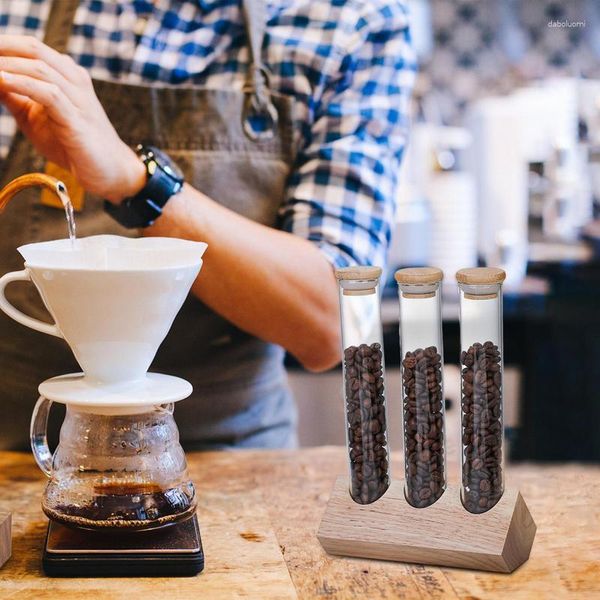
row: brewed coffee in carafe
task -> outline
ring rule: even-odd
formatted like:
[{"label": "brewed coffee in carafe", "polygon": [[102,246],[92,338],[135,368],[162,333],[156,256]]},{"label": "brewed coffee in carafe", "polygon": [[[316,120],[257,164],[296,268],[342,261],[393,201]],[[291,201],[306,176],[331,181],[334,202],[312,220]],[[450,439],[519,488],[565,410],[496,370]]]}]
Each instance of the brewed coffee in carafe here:
[{"label": "brewed coffee in carafe", "polygon": [[[87,412],[69,405],[61,431],[59,446],[54,454],[51,477],[42,500],[42,508],[49,518],[67,525],[96,529],[151,529],[171,524],[188,518],[195,511],[196,501],[194,487],[187,474],[185,457],[179,442],[178,431],[172,416],[173,405],[154,407],[138,414],[115,415]],[[36,412],[45,410],[43,398]]]}]

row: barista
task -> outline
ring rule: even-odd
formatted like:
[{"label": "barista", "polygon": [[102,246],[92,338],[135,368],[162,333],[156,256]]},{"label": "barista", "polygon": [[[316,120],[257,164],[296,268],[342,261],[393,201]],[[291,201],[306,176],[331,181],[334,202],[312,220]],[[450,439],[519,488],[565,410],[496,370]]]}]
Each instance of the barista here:
[{"label": "barista", "polygon": [[[358,263],[383,264],[393,218],[395,183],[405,139],[407,102],[413,73],[405,8],[394,0],[338,2],[293,0],[284,3],[159,0],[155,2],[117,3],[109,1],[48,0],[5,4],[0,11],[0,151],[2,155],[2,184],[27,171],[61,168],[70,172],[87,194],[76,218],[80,237],[100,233],[180,237],[209,243],[202,272],[151,369],[183,377],[192,383],[195,395],[178,406],[176,414],[183,443],[188,447],[292,447],[295,443],[295,410],[283,366],[284,348],[314,372],[336,364],[339,350],[336,282],[331,268]],[[0,374],[4,419],[0,425],[0,447],[24,447],[37,385],[47,377],[79,370],[65,342],[32,332],[0,314]],[[65,237],[64,213],[44,204],[36,191],[18,197],[0,218],[0,273],[21,268],[16,249],[21,243]],[[38,318],[45,314],[32,288],[14,289],[11,300],[22,310]]]}]

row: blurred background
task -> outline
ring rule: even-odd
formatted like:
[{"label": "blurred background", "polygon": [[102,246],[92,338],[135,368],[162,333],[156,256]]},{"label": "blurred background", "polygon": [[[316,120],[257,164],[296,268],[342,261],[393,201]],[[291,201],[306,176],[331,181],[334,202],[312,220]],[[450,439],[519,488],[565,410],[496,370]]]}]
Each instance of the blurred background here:
[{"label": "blurred background", "polygon": [[[398,267],[432,265],[444,269],[444,340],[449,452],[458,451],[460,392],[458,361],[459,350],[458,295],[453,275],[459,268],[480,265],[499,266],[508,271],[504,297],[505,421],[510,460],[600,462],[600,151],[600,3],[596,0],[409,0],[412,33],[420,68],[413,101],[413,125],[400,177],[398,218],[390,252],[382,307],[387,371],[386,382],[392,449],[400,449],[401,429],[397,291],[392,272]],[[322,374],[308,374],[289,360],[290,380],[298,401],[301,445],[344,444],[341,369]]]}]

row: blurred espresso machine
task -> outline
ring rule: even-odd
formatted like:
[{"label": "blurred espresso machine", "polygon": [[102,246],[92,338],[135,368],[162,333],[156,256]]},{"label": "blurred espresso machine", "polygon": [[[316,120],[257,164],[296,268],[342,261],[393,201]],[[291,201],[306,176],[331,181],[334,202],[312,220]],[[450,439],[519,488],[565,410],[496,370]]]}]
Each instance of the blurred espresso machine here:
[{"label": "blurred espresso machine", "polygon": [[590,131],[599,136],[600,82],[564,78],[546,80],[530,87],[519,89],[506,96],[481,99],[473,104],[466,120],[474,140],[468,158],[469,167],[475,178],[478,202],[478,252],[487,265],[502,267],[507,273],[507,286],[517,286],[525,276],[528,260],[543,247],[545,257],[554,254],[557,258],[577,240],[583,226],[591,220],[594,194],[593,160],[595,141],[590,138]]}]

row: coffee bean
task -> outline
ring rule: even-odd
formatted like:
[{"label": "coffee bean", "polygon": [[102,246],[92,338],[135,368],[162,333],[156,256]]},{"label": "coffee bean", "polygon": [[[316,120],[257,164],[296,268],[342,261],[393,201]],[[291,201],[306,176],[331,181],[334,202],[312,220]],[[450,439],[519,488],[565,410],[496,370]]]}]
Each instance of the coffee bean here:
[{"label": "coffee bean", "polygon": [[468,511],[474,513],[483,513],[493,507],[499,500],[503,492],[502,453],[502,391],[501,358],[497,345],[490,341],[476,343],[461,353],[462,396],[461,400],[462,418],[463,466],[462,464],[463,504]]},{"label": "coffee bean", "polygon": [[441,356],[435,346],[407,352],[402,362],[405,462],[406,498],[411,505],[420,508],[428,506],[437,501],[444,491],[446,482],[443,420],[442,385],[442,367]]},{"label": "coffee bean", "polygon": [[431,489],[426,487],[423,487],[419,492],[419,496],[421,500],[426,500],[430,498],[432,494]]},{"label": "coffee bean", "polygon": [[382,496],[388,488],[390,482],[386,430],[386,420],[383,373],[383,353],[379,343],[347,347],[344,351],[344,377],[351,481],[350,492],[354,502],[365,504],[373,502]]}]

